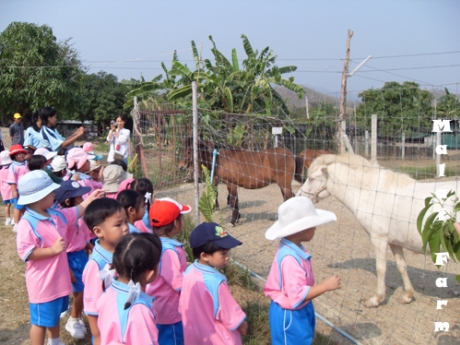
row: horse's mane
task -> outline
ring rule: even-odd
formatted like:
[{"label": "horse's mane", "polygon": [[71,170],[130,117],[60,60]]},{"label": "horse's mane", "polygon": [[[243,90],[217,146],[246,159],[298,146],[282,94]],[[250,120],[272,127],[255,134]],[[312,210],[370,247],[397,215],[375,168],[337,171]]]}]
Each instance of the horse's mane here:
[{"label": "horse's mane", "polygon": [[410,185],[416,181],[406,174],[395,172],[391,170],[383,168],[376,163],[372,163],[361,156],[353,154],[341,154],[337,155],[331,154],[326,155],[321,155],[313,161],[308,170],[308,174],[318,170],[322,164],[327,166],[336,163],[345,165],[354,170],[362,172],[369,177],[362,182],[371,182],[377,173],[379,174],[379,180],[384,181],[384,188],[389,188],[399,186],[403,186]]}]

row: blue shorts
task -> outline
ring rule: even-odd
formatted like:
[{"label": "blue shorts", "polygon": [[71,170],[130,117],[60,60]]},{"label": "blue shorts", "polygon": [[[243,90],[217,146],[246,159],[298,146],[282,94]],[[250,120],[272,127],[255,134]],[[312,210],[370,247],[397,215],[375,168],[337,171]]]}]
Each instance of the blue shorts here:
[{"label": "blue shorts", "polygon": [[68,309],[69,296],[65,296],[48,302],[35,304],[36,303],[29,303],[30,315],[30,321],[32,325],[43,327],[52,328],[58,325],[60,318],[60,314]]},{"label": "blue shorts", "polygon": [[19,198],[13,198],[11,199],[13,202],[15,210],[16,209],[22,211],[25,207],[25,205],[21,205],[17,203],[18,199]]},{"label": "blue shorts", "polygon": [[290,310],[281,308],[277,303],[271,301],[269,312],[269,322],[271,334],[272,344],[275,345],[281,344],[285,345],[312,344],[315,331],[316,319],[313,304],[311,301],[303,308],[296,310]]},{"label": "blue shorts", "polygon": [[11,204],[12,203],[12,199],[7,199],[9,200],[3,200],[3,204],[6,205]]},{"label": "blue shorts", "polygon": [[73,292],[83,292],[84,286],[82,279],[82,274],[87,262],[88,262],[88,258],[87,254],[85,250],[79,250],[81,251],[67,253],[69,267],[73,272],[77,282],[72,283],[73,288]]},{"label": "blue shorts", "polygon": [[158,334],[158,343],[162,345],[183,345],[184,343],[183,327],[182,320],[178,322],[173,324],[157,324]]}]

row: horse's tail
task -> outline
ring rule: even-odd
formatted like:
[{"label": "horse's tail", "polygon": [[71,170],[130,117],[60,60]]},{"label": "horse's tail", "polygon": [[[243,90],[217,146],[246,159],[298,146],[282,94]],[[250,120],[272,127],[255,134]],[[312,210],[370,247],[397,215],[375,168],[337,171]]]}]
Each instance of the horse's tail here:
[{"label": "horse's tail", "polygon": [[294,176],[295,180],[303,184],[305,182],[304,173],[304,158],[300,156],[295,156],[295,172]]}]

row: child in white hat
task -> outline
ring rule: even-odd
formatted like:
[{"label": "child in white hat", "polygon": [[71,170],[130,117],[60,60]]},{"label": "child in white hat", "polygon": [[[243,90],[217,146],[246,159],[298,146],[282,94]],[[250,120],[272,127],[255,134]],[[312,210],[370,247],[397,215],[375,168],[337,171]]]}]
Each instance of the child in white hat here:
[{"label": "child in white hat", "polygon": [[311,262],[311,256],[301,243],[310,241],[314,236],[316,227],[336,220],[335,214],[328,211],[316,209],[310,199],[303,197],[294,197],[284,202],[278,209],[278,220],[265,232],[265,237],[270,240],[281,239],[279,248],[276,254],[263,292],[272,300],[270,305],[269,316],[272,344],[311,344],[313,340],[316,322],[312,299],[326,292],[340,288],[340,277],[334,275],[315,286],[314,277]]},{"label": "child in white hat", "polygon": [[36,170],[26,174],[19,179],[18,186],[20,196],[18,202],[28,208],[18,225],[17,244],[17,250],[20,257],[27,264],[25,276],[29,300],[30,320],[31,324],[30,337],[32,344],[44,344],[46,330],[48,334],[48,345],[62,345],[59,336],[59,321],[61,312],[67,310],[69,297],[72,290],[68,261],[66,253],[67,241],[67,231],[69,224],[74,224],[83,213],[90,202],[103,196],[103,190],[97,190],[83,202],[75,207],[59,210],[52,208],[54,200],[54,191],[61,186],[52,181],[48,175],[42,170]]}]

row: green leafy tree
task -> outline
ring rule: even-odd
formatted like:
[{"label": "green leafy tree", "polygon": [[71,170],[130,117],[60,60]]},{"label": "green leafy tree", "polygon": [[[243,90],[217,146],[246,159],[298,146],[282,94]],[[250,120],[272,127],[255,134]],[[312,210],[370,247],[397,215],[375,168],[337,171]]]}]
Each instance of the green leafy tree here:
[{"label": "green leafy tree", "polygon": [[438,103],[436,111],[436,117],[447,118],[460,118],[460,102],[457,96],[450,93],[446,87],[445,92],[446,94],[441,97]]},{"label": "green leafy tree", "polygon": [[244,49],[247,56],[240,67],[238,60],[236,49],[232,50],[231,60],[227,59],[217,48],[211,36],[209,38],[213,44],[212,52],[215,60],[214,64],[208,59],[201,62],[194,42],[192,40],[192,50],[196,68],[193,71],[178,61],[174,61],[171,72],[180,79],[174,84],[173,90],[167,94],[168,100],[178,100],[191,97],[191,82],[195,80],[198,82],[198,90],[201,100],[208,109],[239,113],[248,113],[253,112],[265,114],[271,114],[272,109],[281,108],[285,113],[289,112],[287,105],[273,87],[273,85],[282,85],[296,92],[299,97],[303,97],[304,90],[301,86],[294,83],[293,77],[286,79],[281,75],[297,70],[295,66],[278,67],[275,65],[276,59],[274,52],[267,47],[260,52],[254,51],[247,37],[242,35]]},{"label": "green leafy tree", "polygon": [[404,82],[402,85],[397,82],[388,82],[380,89],[370,89],[363,92],[358,95],[363,100],[357,110],[357,122],[361,128],[371,128],[371,114],[378,114],[378,124],[379,132],[385,135],[392,136],[403,131],[409,135],[415,131],[419,131],[430,128],[433,113],[431,104],[433,97],[431,93],[425,90],[421,90],[418,84],[414,82]]},{"label": "green leafy tree", "polygon": [[84,73],[77,51],[72,46],[69,40],[62,42],[57,42],[52,30],[49,26],[20,22],[12,22],[0,35],[0,104],[2,116],[15,112],[26,114],[37,110],[46,105],[52,106],[62,113],[71,113],[76,107],[76,95],[79,89],[79,82]]},{"label": "green leafy tree", "polygon": [[102,71],[96,74],[86,74],[82,80],[78,96],[78,109],[75,113],[74,118],[82,121],[87,120],[94,120],[102,127],[108,125],[109,121],[115,118],[119,114],[123,114],[128,115],[129,110],[123,108],[123,107],[129,87],[125,84],[118,82],[117,77]]}]

